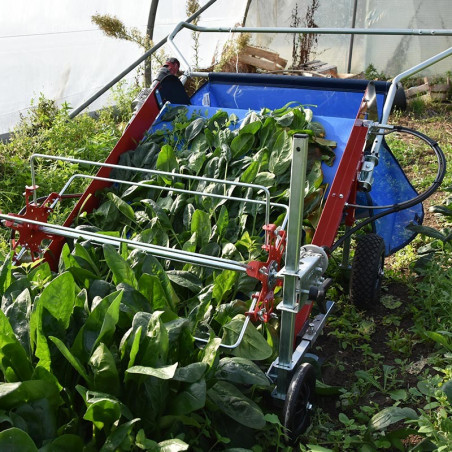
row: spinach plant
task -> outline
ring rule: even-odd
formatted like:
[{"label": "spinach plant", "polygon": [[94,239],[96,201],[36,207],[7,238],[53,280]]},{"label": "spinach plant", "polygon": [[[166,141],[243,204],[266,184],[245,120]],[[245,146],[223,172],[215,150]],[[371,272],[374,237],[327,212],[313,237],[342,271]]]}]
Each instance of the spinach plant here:
[{"label": "spinach plant", "polygon": [[[57,274],[46,265],[14,267],[10,258],[0,268],[0,370],[4,381],[0,385],[0,410],[2,418],[0,449],[7,449],[13,443],[23,451],[83,450],[87,451],[140,450],[204,450],[224,444],[252,447],[260,439],[256,432],[264,428],[268,419],[258,402],[272,388],[260,365],[273,358],[277,337],[274,325],[248,326],[240,346],[227,352],[219,345],[236,343],[257,282],[245,275],[230,271],[219,271],[156,258],[141,251],[106,245],[100,248],[79,240],[63,246]],[[127,181],[144,180],[132,167],[144,168],[263,185],[269,188],[273,202],[288,200],[292,135],[299,131],[310,135],[310,155],[305,193],[305,233],[307,241],[317,224],[324,192],[321,162],[332,164],[334,143],[325,140],[322,126],[312,121],[311,111],[289,104],[276,111],[250,112],[242,122],[222,111],[207,119],[200,113],[188,118],[182,106],[169,109],[161,119],[167,126],[148,134],[136,148],[122,155],[120,163],[132,169],[114,169],[112,176]],[[147,176],[139,187],[118,183],[100,195],[103,202],[93,213],[78,217],[78,227],[173,248],[244,261],[266,258],[262,253],[264,213],[261,205],[208,197],[209,193],[264,200],[263,192],[245,187],[161,175]],[[270,221],[281,225],[284,212],[275,208]],[[196,343],[195,336],[204,338],[204,344]],[[180,193],[177,189],[191,190],[194,194]]]}]

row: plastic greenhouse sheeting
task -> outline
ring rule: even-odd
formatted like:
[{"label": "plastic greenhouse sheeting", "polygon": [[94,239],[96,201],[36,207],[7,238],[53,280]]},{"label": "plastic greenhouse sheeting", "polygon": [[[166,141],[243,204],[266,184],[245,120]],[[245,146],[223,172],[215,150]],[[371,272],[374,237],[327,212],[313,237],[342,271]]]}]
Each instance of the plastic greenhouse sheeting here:
[{"label": "plastic greenhouse sheeting", "polygon": [[[91,16],[97,13],[117,16],[129,28],[135,27],[144,34],[146,30],[151,3],[157,0],[136,0],[132,3],[121,0],[80,0],[76,2],[53,0],[1,0],[0,5],[0,53],[2,73],[0,80],[0,135],[10,129],[28,109],[32,98],[36,100],[41,93],[59,103],[67,102],[74,108],[78,106],[142,55],[143,51],[137,44],[107,37],[91,22]],[[393,75],[412,66],[452,45],[452,37],[386,36],[355,36],[351,71],[360,72],[371,63],[379,70]],[[395,3],[388,0],[357,1],[356,27],[383,28],[452,28],[452,11],[449,0],[401,0]],[[313,0],[218,0],[200,16],[199,25],[211,27],[232,27],[243,24],[247,26],[289,26],[294,20],[294,12],[297,5],[298,25],[305,26],[306,11],[313,4]],[[345,72],[349,55],[350,36],[322,35],[313,49],[312,57],[338,66],[339,72]],[[314,22],[321,27],[351,27],[355,0],[335,0],[333,9],[328,0],[318,0],[319,7],[314,14]],[[156,14],[153,39],[157,42],[173,30],[177,23],[187,18],[186,0],[159,0]],[[201,67],[210,67],[215,56],[220,56],[224,41],[236,36],[229,33],[215,34],[200,34],[198,59]],[[251,42],[277,51],[291,63],[293,36],[255,34]],[[193,66],[196,60],[192,32],[184,29],[174,41]],[[450,62],[446,60],[428,70],[441,74],[450,69]],[[109,103],[109,94],[105,94],[89,108],[94,110]],[[138,75],[135,70],[125,78],[132,83]],[[164,51],[171,56],[172,52],[165,46]],[[198,0],[202,7],[208,0]]]},{"label": "plastic greenhouse sheeting", "polygon": [[[356,2],[356,15],[355,28],[437,29],[452,29],[452,10],[450,0],[337,0],[333,2],[325,0],[318,0],[313,19],[317,27],[347,28],[353,26],[353,13]],[[371,64],[380,72],[393,76],[452,46],[452,36],[371,36],[362,35],[353,37],[351,72],[356,73],[363,71]],[[314,5],[314,0],[288,0],[272,2],[270,8],[268,0],[251,0],[245,26],[290,26],[298,19],[300,28],[306,26],[306,12]],[[311,59],[316,59],[336,65],[339,72],[347,72],[351,35],[319,35],[312,49]],[[292,59],[293,37],[281,35],[269,34],[252,37],[255,43],[279,52],[284,58]],[[451,69],[451,61],[445,60],[423,72],[427,74],[444,74]]]},{"label": "plastic greenhouse sheeting", "polygon": [[[26,113],[33,98],[36,102],[42,92],[47,98],[54,99],[59,103],[68,102],[73,108],[77,107],[145,53],[137,44],[105,36],[91,21],[91,16],[97,13],[115,15],[129,28],[135,27],[145,34],[148,19],[151,0],[136,0],[132,2],[121,0],[111,0],[107,2],[100,0],[63,1],[57,0],[0,0],[0,54],[1,66],[0,89],[0,135],[8,131],[18,122],[20,115]],[[224,9],[225,0],[219,0],[200,17],[199,25],[210,26],[232,26],[243,19],[246,2],[239,0],[227,1],[228,8]],[[185,0],[159,1],[154,30],[154,42],[158,41],[172,31],[177,24],[187,18]],[[201,38],[201,64],[210,65],[214,52],[228,36],[223,34],[213,38],[207,35]],[[189,61],[193,62],[193,40],[189,31],[184,31],[176,41]],[[94,110],[112,102],[111,95],[107,93],[88,108]],[[125,78],[132,84],[136,78],[138,72],[134,71]],[[199,4],[204,5],[208,0],[201,0]]]}]

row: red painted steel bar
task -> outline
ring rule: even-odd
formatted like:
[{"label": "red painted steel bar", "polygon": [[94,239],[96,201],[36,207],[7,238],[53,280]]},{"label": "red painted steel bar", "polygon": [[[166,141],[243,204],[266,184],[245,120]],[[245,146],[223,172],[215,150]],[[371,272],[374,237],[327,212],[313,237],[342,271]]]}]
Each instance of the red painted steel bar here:
[{"label": "red painted steel bar", "polygon": [[362,125],[358,119],[353,128],[350,137],[332,184],[315,233],[313,239],[312,243],[318,246],[324,246],[330,248],[333,243],[342,220],[345,203],[349,201],[349,197],[352,191],[353,186],[362,163],[362,154],[367,134],[368,128]]},{"label": "red painted steel bar", "polygon": [[[117,143],[105,162],[109,164],[117,164],[121,154],[134,149],[141,140],[159,113],[160,109],[155,96],[157,86],[153,90],[137,113],[134,119],[129,125],[122,136]],[[98,206],[98,200],[95,195],[96,192],[111,185],[111,183],[97,180],[93,180],[73,209],[62,226],[70,226],[76,217],[83,211],[90,212]],[[63,237],[57,237],[51,243],[45,257],[52,268],[57,268],[60,253],[66,239]],[[108,178],[112,170],[111,168],[103,167],[98,172],[96,176],[101,177]]]},{"label": "red painted steel bar", "polygon": [[[366,90],[358,112],[357,117],[337,170],[332,184],[316,230],[312,242],[312,244],[322,247],[330,248],[333,243],[340,225],[343,218],[345,203],[353,201],[356,197],[357,183],[357,177],[361,168],[368,129],[363,122],[366,116],[367,108],[368,91]],[[295,336],[302,330],[309,318],[313,306],[312,302],[303,306],[297,315],[295,325]],[[346,224],[353,223],[354,219],[354,212],[347,209]]]}]

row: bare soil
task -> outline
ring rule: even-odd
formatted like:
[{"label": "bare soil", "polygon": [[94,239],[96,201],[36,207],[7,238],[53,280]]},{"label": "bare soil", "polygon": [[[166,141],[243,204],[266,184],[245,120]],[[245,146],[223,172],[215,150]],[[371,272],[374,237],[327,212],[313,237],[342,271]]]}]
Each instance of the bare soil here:
[{"label": "bare soil", "polygon": [[[375,328],[371,336],[370,345],[373,353],[379,354],[383,357],[375,361],[380,366],[393,366],[395,374],[390,377],[397,382],[397,389],[409,390],[417,385],[420,373],[428,368],[431,375],[437,372],[428,365],[428,358],[434,351],[434,345],[418,340],[411,329],[414,324],[410,309],[411,299],[409,287],[402,281],[411,274],[410,268],[401,268],[400,273],[400,280],[387,282],[385,288],[385,294],[392,296],[403,303],[396,310],[390,310],[382,304],[375,305],[364,315],[375,323]],[[366,370],[362,350],[357,347],[361,344],[350,344],[344,349],[336,336],[332,334],[335,328],[327,324],[322,335],[317,342],[315,352],[322,358],[322,381],[329,385],[344,388],[348,391],[352,391],[357,381],[356,370]],[[436,140],[445,151],[446,157],[450,159],[452,140],[452,105],[430,107],[424,112],[422,118],[411,116],[392,118],[391,123],[405,126],[422,132]],[[388,393],[372,387],[366,391],[357,395],[357,400],[349,408],[343,404],[338,396],[319,397],[318,405],[335,420],[341,412],[353,415],[352,410],[365,406],[376,406],[380,410],[395,403]],[[426,171],[435,171],[435,158],[430,151],[424,154],[413,136],[398,136],[406,145],[408,154],[403,155],[404,161],[402,166],[408,178],[419,192],[425,191],[425,187],[422,183],[425,176],[419,169],[425,167]],[[445,226],[441,218],[429,211],[429,207],[442,204],[447,192],[441,188],[424,203],[425,216],[422,224],[438,229]],[[399,332],[408,333],[413,340],[409,353],[403,353],[389,346],[390,337]],[[404,447],[411,448],[422,441],[423,437],[413,434],[403,440]],[[388,324],[387,317],[390,313],[399,316],[400,324]],[[398,257],[388,257],[387,265],[392,266]],[[446,183],[451,183],[451,170],[449,169],[445,178]],[[401,360],[407,363],[404,367],[400,364]],[[413,406],[410,400],[410,406],[415,409],[420,407]],[[340,315],[339,311],[332,316]],[[381,377],[378,382],[383,382]]]}]

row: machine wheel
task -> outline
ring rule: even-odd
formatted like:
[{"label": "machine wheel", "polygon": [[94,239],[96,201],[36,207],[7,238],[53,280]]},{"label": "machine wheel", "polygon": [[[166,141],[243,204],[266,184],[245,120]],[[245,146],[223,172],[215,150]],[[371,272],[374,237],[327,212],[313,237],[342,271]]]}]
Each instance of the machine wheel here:
[{"label": "machine wheel", "polygon": [[298,437],[308,428],[314,407],[315,387],[316,378],[314,368],[310,363],[302,363],[295,373],[292,379],[288,389],[283,409],[284,427],[287,435],[291,442],[295,442]]},{"label": "machine wheel", "polygon": [[393,103],[392,111],[396,110],[397,109],[403,111],[407,110],[407,101],[405,91],[401,83],[399,83],[396,91]]},{"label": "machine wheel", "polygon": [[353,304],[360,308],[369,308],[379,302],[384,271],[385,246],[383,238],[372,232],[361,237],[358,242],[352,264],[350,283],[350,299]]}]

